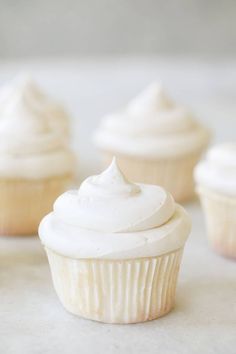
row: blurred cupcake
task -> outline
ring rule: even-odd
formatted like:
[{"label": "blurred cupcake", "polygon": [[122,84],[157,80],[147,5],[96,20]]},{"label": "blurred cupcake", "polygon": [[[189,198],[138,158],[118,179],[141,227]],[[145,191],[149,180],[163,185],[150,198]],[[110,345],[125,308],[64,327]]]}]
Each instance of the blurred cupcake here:
[{"label": "blurred cupcake", "polygon": [[74,158],[68,146],[68,117],[60,105],[48,99],[28,77],[21,77],[0,90],[0,210],[0,235],[20,235],[36,233],[40,221],[50,210],[54,201],[68,186],[72,182]]},{"label": "blurred cupcake", "polygon": [[213,248],[219,253],[227,257],[236,258],[236,143],[227,143],[214,147],[207,152],[206,160],[199,163],[195,170],[195,177],[197,185],[197,189],[206,217],[209,241]]},{"label": "blurred cupcake", "polygon": [[190,220],[183,208],[176,204],[170,194],[159,186],[131,183],[125,178],[113,160],[109,168],[100,175],[90,177],[83,182],[79,190],[72,190],[61,195],[55,202],[53,212],[46,216],[42,221],[39,228],[39,235],[48,255],[54,286],[57,293],[64,307],[71,313],[94,320],[111,323],[134,323],[155,319],[168,313],[174,305],[176,284],[184,245],[190,231]]},{"label": "blurred cupcake", "polygon": [[109,164],[113,155],[116,155],[121,168],[129,178],[135,181],[160,185],[169,190],[177,201],[184,201],[189,199],[194,195],[193,169],[207,145],[209,140],[209,132],[194,120],[187,109],[172,102],[165,94],[161,86],[157,84],[153,84],[129,103],[123,111],[105,117],[100,127],[95,135],[95,142],[99,149],[102,151],[105,165]]}]

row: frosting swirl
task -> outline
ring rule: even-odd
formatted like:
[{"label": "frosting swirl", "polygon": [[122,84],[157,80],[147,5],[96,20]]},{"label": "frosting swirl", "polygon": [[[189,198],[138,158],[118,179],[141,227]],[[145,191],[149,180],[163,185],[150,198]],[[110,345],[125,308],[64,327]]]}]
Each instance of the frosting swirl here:
[{"label": "frosting swirl", "polygon": [[[68,148],[68,118],[64,111],[59,104],[49,100],[38,88],[28,76],[24,76],[14,80],[11,84],[7,85],[0,90],[0,174],[4,176],[17,177],[32,177],[35,173],[35,177],[49,176],[59,172],[57,170],[63,170],[62,173],[66,173],[72,170],[72,155]],[[51,164],[53,157],[52,155],[56,155],[56,163],[59,159],[61,167]],[[32,166],[36,167],[35,171],[32,171]]]},{"label": "frosting swirl", "polygon": [[39,233],[42,242],[48,247],[64,255],[87,258],[92,257],[112,258],[117,256],[126,258],[133,257],[146,257],[153,253],[166,252],[183,246],[190,230],[190,223],[188,217],[182,208],[176,205],[171,195],[159,186],[131,183],[124,176],[113,159],[111,165],[100,175],[90,177],[84,181],[78,191],[73,190],[63,194],[55,201],[53,212],[44,218],[40,224]]},{"label": "frosting swirl", "polygon": [[151,185],[133,184],[126,180],[119,169],[114,159],[109,168],[100,175],[90,177],[83,182],[78,192],[68,192],[59,197],[54,205],[55,214],[59,216],[67,222],[74,225],[88,229],[105,232],[115,232],[140,231],[160,226],[170,219],[174,212],[175,206],[173,199],[170,194],[160,187],[155,187]]},{"label": "frosting swirl", "polygon": [[174,103],[165,93],[161,85],[157,84],[151,84],[145,91],[140,94],[129,103],[124,110],[117,113],[106,116],[103,120],[100,127],[95,135],[95,141],[101,149],[113,151],[136,156],[142,156],[150,158],[180,155],[199,149],[203,149],[209,141],[209,135],[208,131],[195,121],[187,109]]},{"label": "frosting swirl", "polygon": [[217,192],[224,194],[228,196],[236,197],[236,142],[231,142],[218,145],[212,148],[207,152],[206,159],[198,164],[195,169],[195,179],[199,186],[205,187]]}]

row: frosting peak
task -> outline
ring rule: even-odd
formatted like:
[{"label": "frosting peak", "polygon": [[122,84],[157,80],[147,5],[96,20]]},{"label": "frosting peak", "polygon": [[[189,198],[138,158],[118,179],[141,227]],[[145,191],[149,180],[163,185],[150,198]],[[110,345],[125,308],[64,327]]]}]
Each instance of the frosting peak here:
[{"label": "frosting peak", "polygon": [[152,113],[160,110],[161,111],[167,110],[171,108],[174,104],[173,103],[165,93],[163,89],[163,85],[158,83],[154,83],[149,86],[128,104],[127,111],[131,113],[143,114],[144,113]]},{"label": "frosting peak", "polygon": [[14,80],[0,89],[0,176],[15,177],[38,178],[61,174],[67,174],[73,172],[73,157],[68,146],[68,118],[61,106],[46,97],[28,75],[24,75]]},{"label": "frosting peak", "polygon": [[26,99],[34,98],[35,100],[40,101],[47,100],[46,96],[35,83],[33,79],[30,74],[26,73],[27,74],[21,74],[14,80],[13,81],[14,85],[11,86],[12,90],[17,94],[20,96],[24,97]]},{"label": "frosting peak", "polygon": [[61,104],[50,99],[46,96],[36,84],[33,80],[29,74],[21,74],[10,82],[11,83],[7,84],[0,89],[0,116],[2,117],[5,115],[10,116],[14,115],[19,117],[22,116],[24,117],[27,113],[32,116],[32,113],[41,117],[47,118],[52,123],[53,120],[57,119],[57,123],[54,127],[59,129],[59,131],[62,127],[65,131],[68,127],[68,117],[65,112]]},{"label": "frosting peak", "polygon": [[20,117],[20,113],[26,114],[29,107],[29,113],[42,111],[44,106],[50,101],[47,98],[37,86],[29,75],[21,75],[13,80],[11,83],[1,88],[0,95],[0,110],[1,114],[13,115],[17,113]]},{"label": "frosting peak", "polygon": [[94,197],[98,196],[109,197],[113,198],[114,196],[119,197],[126,197],[134,195],[140,192],[139,186],[135,184],[128,181],[119,168],[116,161],[114,156],[112,162],[110,165],[104,172],[99,175],[90,177],[83,182],[80,187],[79,192],[79,196],[86,196],[92,193]]},{"label": "frosting peak", "polygon": [[[6,99],[5,106],[0,107],[0,114],[2,115],[2,119],[0,121],[0,132],[5,133],[14,132],[14,130],[17,126],[17,135],[33,134],[46,133],[50,131],[50,129],[47,118],[38,105],[34,105],[34,102],[32,102],[31,98],[28,94],[28,92],[25,92],[23,87],[23,91],[13,92],[11,97],[9,97],[9,105]],[[28,90],[28,88],[25,89]]]},{"label": "frosting peak", "polygon": [[161,85],[155,82],[135,98],[122,110],[116,113],[110,114],[103,119],[100,126],[95,135],[95,141],[101,149],[115,154],[120,153],[127,155],[147,158],[151,159],[167,157],[180,156],[204,149],[208,142],[209,138],[209,134],[207,130],[195,121],[190,112],[184,107],[172,101],[165,93]]},{"label": "frosting peak", "polygon": [[65,146],[65,119],[61,119],[61,116],[56,114],[52,107],[56,107],[56,103],[51,103],[35,84],[29,76],[21,76],[14,80],[11,84],[7,85],[0,90],[0,151],[11,153],[38,153]]}]

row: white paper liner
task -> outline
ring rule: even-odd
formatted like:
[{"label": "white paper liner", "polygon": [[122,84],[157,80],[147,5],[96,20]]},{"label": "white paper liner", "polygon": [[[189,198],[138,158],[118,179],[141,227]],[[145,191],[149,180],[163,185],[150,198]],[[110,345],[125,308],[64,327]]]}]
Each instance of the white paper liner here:
[{"label": "white paper liner", "polygon": [[169,312],[174,305],[176,286],[183,249],[182,248],[173,252],[157,257],[126,260],[84,260],[68,258],[57,254],[51,250],[46,249],[51,269],[52,276],[55,289],[64,307],[70,312],[77,315],[94,320],[109,323],[133,323],[146,321],[155,319]]},{"label": "white paper liner", "polygon": [[236,259],[236,198],[231,198],[211,191],[205,188],[199,187],[198,186],[197,190],[200,197],[202,206],[205,213],[208,235],[209,242],[215,251],[227,257],[234,258]]}]

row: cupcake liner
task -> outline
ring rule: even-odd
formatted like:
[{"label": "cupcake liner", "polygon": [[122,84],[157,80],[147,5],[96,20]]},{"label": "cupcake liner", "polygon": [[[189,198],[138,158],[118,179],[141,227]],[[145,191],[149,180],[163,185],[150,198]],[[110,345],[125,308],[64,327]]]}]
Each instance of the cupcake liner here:
[{"label": "cupcake liner", "polygon": [[199,194],[202,206],[205,213],[208,235],[209,242],[215,251],[227,257],[236,259],[236,198],[232,198],[223,196],[217,193],[211,191],[207,189],[199,187],[197,190],[198,194]]},{"label": "cupcake liner", "polygon": [[200,197],[201,202],[203,209],[205,213],[208,235],[209,242],[215,251],[223,255],[223,256],[236,259],[236,198],[225,197],[221,195],[208,190],[204,188],[198,188],[197,191]]},{"label": "cupcake liner", "polygon": [[122,155],[115,153],[104,152],[104,162],[105,166],[109,165],[114,155],[116,156],[119,165],[121,169],[129,179],[135,182],[139,182],[151,184],[156,184],[162,186],[171,193],[177,202],[182,202],[191,199],[194,195],[194,190],[193,169],[201,157],[202,151],[183,156],[174,158],[165,158],[153,160]]},{"label": "cupcake liner", "polygon": [[0,179],[0,235],[28,235],[37,233],[39,223],[44,216],[51,211],[55,199],[67,188],[69,183],[71,183],[72,177],[68,175],[69,176],[55,177],[40,180],[6,179]]},{"label": "cupcake liner", "polygon": [[46,248],[52,275],[54,286],[60,300],[65,308],[72,313],[93,320],[109,323],[133,323],[156,319],[166,314],[173,308],[178,274],[183,251],[183,248],[179,249],[167,254],[155,257],[126,260],[79,259],[74,259],[62,256],[47,248]]}]

